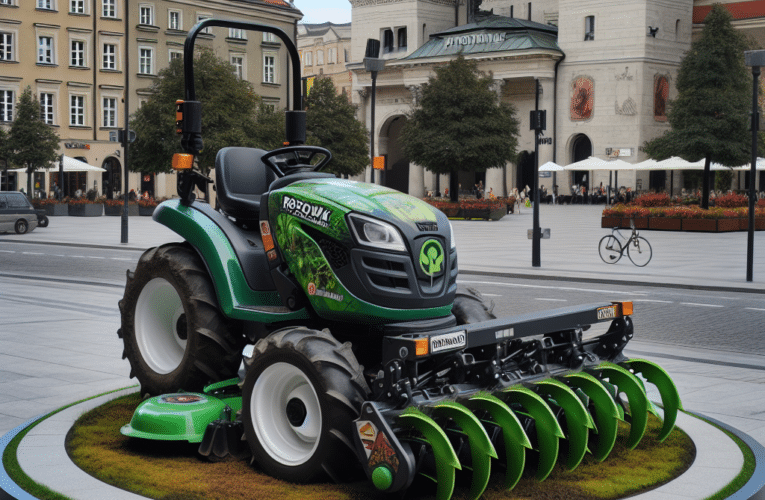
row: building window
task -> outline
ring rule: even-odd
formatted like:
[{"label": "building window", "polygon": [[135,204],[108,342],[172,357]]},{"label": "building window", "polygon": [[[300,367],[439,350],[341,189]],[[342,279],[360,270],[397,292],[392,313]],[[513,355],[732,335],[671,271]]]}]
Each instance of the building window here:
[{"label": "building window", "polygon": [[39,36],[38,39],[38,55],[37,62],[45,64],[54,64],[53,55],[53,38],[48,36]]},{"label": "building window", "polygon": [[0,5],[12,5],[11,0],[0,0]]},{"label": "building window", "polygon": [[587,41],[594,40],[595,20],[595,16],[585,16],[585,33],[584,40]]},{"label": "building window", "polygon": [[50,10],[54,10],[53,1],[54,0],[37,0],[37,9]]},{"label": "building window", "polygon": [[178,50],[172,50],[172,48],[169,52],[169,58],[170,62],[171,62],[176,59],[182,59],[183,57],[183,52]]},{"label": "building window", "polygon": [[80,40],[72,40],[71,45],[70,66],[81,67],[85,67],[85,42]]},{"label": "building window", "polygon": [[13,119],[13,112],[15,99],[13,91],[9,90],[0,90],[0,122],[11,122]]},{"label": "building window", "polygon": [[112,97],[103,97],[103,127],[113,128],[117,127],[117,99]]},{"label": "building window", "polygon": [[403,28],[399,28],[397,32],[398,43],[397,47],[400,49],[406,49],[407,47],[407,29],[408,28],[404,27]]},{"label": "building window", "polygon": [[9,61],[13,60],[13,37],[12,33],[0,32],[0,60]]},{"label": "building window", "polygon": [[312,55],[313,53],[309,51],[304,53],[304,66],[308,67],[313,65],[312,64]]},{"label": "building window", "polygon": [[393,33],[391,29],[386,29],[383,33],[383,53],[388,53],[393,51],[394,46],[394,42]]},{"label": "building window", "polygon": [[117,70],[116,63],[116,45],[114,44],[105,43],[103,46],[103,62],[102,69],[113,70]]},{"label": "building window", "polygon": [[85,126],[85,97],[81,95],[70,95],[70,126]]},{"label": "building window", "polygon": [[[209,14],[198,14],[197,17],[197,23],[198,23],[206,19],[213,17]],[[201,33],[208,34],[212,34],[212,29],[211,27],[207,27],[200,32]]]},{"label": "building window", "polygon": [[116,9],[116,0],[102,0],[102,17],[117,18]]},{"label": "building window", "polygon": [[337,62],[337,49],[335,48],[329,48],[328,51],[328,59],[327,63],[329,64],[333,64]]},{"label": "building window", "polygon": [[70,13],[77,14],[85,14],[85,0],[70,0]]},{"label": "building window", "polygon": [[230,60],[231,63],[234,67],[234,74],[240,79],[244,79],[244,55],[231,55]]},{"label": "building window", "polygon": [[153,48],[139,48],[139,74],[153,74]]},{"label": "building window", "polygon": [[324,51],[322,50],[318,50],[316,54],[317,54],[317,59],[316,63],[319,67],[320,66],[324,65]]},{"label": "building window", "polygon": [[144,25],[148,25],[150,26],[154,24],[153,5],[140,5],[139,10],[139,20],[140,24]]},{"label": "building window", "polygon": [[49,125],[54,125],[54,94],[50,93],[40,93],[41,118],[43,122]]},{"label": "building window", "polygon": [[343,49],[344,53],[344,62],[346,62],[346,64],[349,60],[348,49]]},{"label": "building window", "polygon": [[278,41],[277,37],[274,33],[264,32],[263,33],[263,42],[270,43],[278,43]]},{"label": "building window", "polygon": [[173,10],[168,10],[168,28],[174,30],[182,30],[181,11]]},{"label": "building window", "polygon": [[263,83],[276,83],[275,74],[275,56],[271,55],[264,55],[263,62]]},{"label": "building window", "polygon": [[242,29],[229,28],[229,38],[245,40],[247,39],[245,31]]}]

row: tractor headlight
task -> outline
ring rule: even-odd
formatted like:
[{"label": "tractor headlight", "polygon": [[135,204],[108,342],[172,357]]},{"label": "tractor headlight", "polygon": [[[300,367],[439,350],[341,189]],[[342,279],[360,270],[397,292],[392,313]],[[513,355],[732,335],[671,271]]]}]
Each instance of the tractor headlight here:
[{"label": "tractor headlight", "polygon": [[453,228],[451,223],[449,220],[449,226],[450,234],[449,232],[451,250],[452,249],[456,249],[456,241],[454,235]]},{"label": "tractor headlight", "polygon": [[372,247],[395,251],[406,252],[406,247],[402,238],[398,230],[393,226],[383,221],[356,214],[349,214],[349,219],[356,239],[359,244]]}]

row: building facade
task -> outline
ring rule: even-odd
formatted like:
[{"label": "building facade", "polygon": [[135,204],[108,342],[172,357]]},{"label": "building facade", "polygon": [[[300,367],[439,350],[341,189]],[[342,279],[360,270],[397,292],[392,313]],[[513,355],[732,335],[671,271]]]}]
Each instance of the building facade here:
[{"label": "building facade", "polygon": [[[17,98],[28,85],[40,102],[43,120],[55,128],[61,140],[61,153],[103,168],[105,172],[73,172],[65,175],[64,191],[71,195],[78,189],[91,190],[110,197],[124,191],[124,151],[119,143],[110,142],[109,133],[125,127],[125,100],[127,88],[130,114],[151,96],[150,87],[173,58],[182,57],[185,38],[189,30],[201,19],[216,17],[257,22],[282,28],[294,41],[297,23],[302,15],[291,3],[281,0],[0,0],[0,126],[11,126]],[[229,61],[239,76],[250,81],[266,103],[282,109],[288,105],[287,51],[277,37],[256,32],[212,28],[198,36],[196,45],[209,47],[220,57]],[[129,188],[159,197],[175,195],[175,176],[171,174],[150,175],[130,173]],[[26,185],[26,174],[11,174],[2,178],[2,189],[17,189]],[[43,192],[50,192],[58,174],[38,172],[35,179]]]},{"label": "building facade", "polygon": [[[367,38],[380,39],[383,49],[380,57],[386,60],[385,70],[378,74],[374,131],[378,155],[386,156],[386,184],[418,196],[448,184],[444,175],[440,179],[407,160],[399,143],[400,131],[417,98],[420,86],[434,74],[433,68],[461,54],[478,62],[479,70],[492,75],[499,98],[514,105],[520,122],[519,159],[503,168],[490,169],[484,174],[460,174],[460,184],[470,186],[480,180],[497,195],[533,185],[535,138],[529,122],[530,111],[536,107],[538,86],[539,109],[547,111],[547,125],[539,144],[539,166],[550,160],[564,166],[591,156],[621,159],[634,164],[646,159],[641,145],[668,130],[667,103],[676,96],[675,83],[680,64],[711,5],[713,0],[537,0],[532,2],[508,0],[352,0],[352,47],[353,99],[360,107],[360,117],[371,129],[371,78],[362,65]],[[765,42],[765,0],[744,2],[721,2],[734,14],[734,26]],[[545,173],[539,184],[551,191],[556,184],[562,195],[573,185],[609,185],[609,171]],[[617,183],[640,191],[670,185],[663,172],[653,173],[620,172]],[[676,192],[683,186],[681,173],[672,179]]]},{"label": "building facade", "polygon": [[306,90],[310,89],[311,82],[317,77],[323,77],[330,78],[338,92],[351,98],[351,78],[350,73],[346,68],[346,64],[350,62],[351,34],[351,23],[335,24],[329,22],[320,24],[298,24],[297,43],[302,65],[302,75],[306,82]]}]

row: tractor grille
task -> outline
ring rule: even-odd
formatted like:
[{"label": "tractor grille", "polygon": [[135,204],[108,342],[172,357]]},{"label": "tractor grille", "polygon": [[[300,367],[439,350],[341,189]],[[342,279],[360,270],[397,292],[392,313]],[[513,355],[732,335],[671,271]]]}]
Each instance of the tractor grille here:
[{"label": "tractor grille", "polygon": [[333,269],[341,269],[349,263],[349,257],[348,250],[338,242],[328,237],[321,232],[305,225],[301,225],[302,229],[318,244],[325,257]]},{"label": "tractor grille", "polygon": [[361,259],[363,268],[366,274],[371,283],[380,288],[393,290],[406,293],[410,292],[410,281],[404,263],[392,261],[373,257],[365,256]]}]

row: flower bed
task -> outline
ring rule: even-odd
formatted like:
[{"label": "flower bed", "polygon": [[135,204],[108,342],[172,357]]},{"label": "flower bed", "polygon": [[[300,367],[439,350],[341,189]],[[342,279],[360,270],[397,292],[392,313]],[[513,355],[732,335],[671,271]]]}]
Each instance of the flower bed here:
[{"label": "flower bed", "polygon": [[502,219],[508,212],[508,205],[506,199],[480,200],[467,198],[460,199],[458,203],[452,202],[446,199],[432,198],[424,198],[426,202],[443,212],[447,217],[454,218],[496,220]]},{"label": "flower bed", "polygon": [[[111,216],[121,216],[124,209],[124,199],[103,199],[104,209],[104,215]],[[128,207],[128,216],[139,216],[139,206],[134,202],[129,202]]]},{"label": "flower bed", "polygon": [[68,203],[64,201],[60,201],[53,198],[47,199],[35,199],[31,202],[35,208],[45,210],[45,215],[49,217],[54,216],[64,216],[68,215]]},{"label": "flower bed", "polygon": [[[723,205],[705,210],[695,205],[665,206],[656,204],[649,208],[639,206],[619,204],[603,210],[600,227],[607,228],[619,227],[630,228],[630,217],[635,221],[636,228],[681,231],[696,231],[719,232],[748,230],[748,208],[740,206],[741,202],[737,195],[729,195],[727,199],[723,196]],[[758,205],[755,214],[755,230],[765,230],[765,206]]]}]

